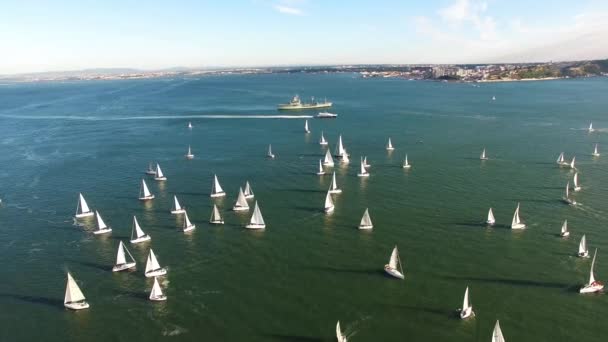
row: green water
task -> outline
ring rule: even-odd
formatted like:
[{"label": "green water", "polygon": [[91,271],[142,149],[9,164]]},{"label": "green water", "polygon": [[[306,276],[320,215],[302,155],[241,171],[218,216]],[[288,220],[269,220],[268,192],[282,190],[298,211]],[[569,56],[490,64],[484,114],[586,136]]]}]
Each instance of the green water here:
[{"label": "green water", "polygon": [[[608,199],[607,78],[472,85],[383,79],[361,79],[351,74],[325,75],[277,75],[0,85],[0,257],[5,267],[0,287],[0,341],[334,341],[335,322],[339,320],[352,341],[490,341],[494,321],[499,318],[507,341],[604,341],[608,328],[601,323],[608,313],[608,299],[603,295],[578,295],[578,287],[587,280],[591,260],[574,257],[581,235],[586,234],[590,248],[599,248],[595,278],[608,281]],[[283,115],[274,108],[295,94],[332,99],[338,120],[309,120],[312,134],[303,134],[304,119],[226,118],[222,116]],[[336,211],[329,216],[321,212],[331,177],[314,175],[325,149],[317,143],[322,129],[333,151],[339,133],[352,157],[351,165],[335,167],[342,194],[334,196]],[[152,236],[151,244],[127,245],[138,262],[137,272],[111,273],[118,243],[130,237],[132,216],[136,214],[143,229]],[[239,188],[249,180],[268,226],[264,232],[243,229],[251,214],[230,212]],[[162,282],[169,301],[155,304],[146,299],[153,282],[142,275],[150,245],[169,272]],[[78,191],[84,193],[89,203],[115,231],[109,236],[93,236],[93,220],[72,224]],[[576,155],[582,191],[573,195],[580,204],[573,208],[560,203],[564,186],[574,173],[557,167],[554,161],[562,150],[568,159]],[[72,271],[92,308],[76,313],[63,309],[66,270]],[[145,205],[137,200],[139,184],[149,161],[159,161],[169,181],[147,182],[157,199]],[[178,231],[182,221],[168,213],[176,193],[198,229],[186,235]],[[390,279],[382,272],[394,245],[399,245],[406,281]],[[477,317],[464,322],[454,317],[467,285]],[[530,227],[523,231],[506,230],[517,202],[521,202],[521,217]],[[213,201],[208,197],[214,172],[229,196]],[[227,224],[213,227],[207,223],[213,202],[221,208]],[[374,225],[373,232],[357,231],[359,220],[368,206]],[[359,156],[368,155],[371,175],[367,180],[357,177]],[[499,223],[491,230],[482,225],[490,205]],[[567,240],[556,237],[564,219],[568,219],[571,235]],[[607,154],[595,159],[590,155],[596,141]],[[400,168],[405,152],[413,166],[408,172]],[[196,158],[190,162],[182,157],[191,144]],[[390,154],[383,148],[389,135],[396,149]],[[477,157],[484,146],[491,160],[482,163]],[[269,142],[278,158],[264,159]],[[585,129],[591,120],[597,130],[590,135]]]}]

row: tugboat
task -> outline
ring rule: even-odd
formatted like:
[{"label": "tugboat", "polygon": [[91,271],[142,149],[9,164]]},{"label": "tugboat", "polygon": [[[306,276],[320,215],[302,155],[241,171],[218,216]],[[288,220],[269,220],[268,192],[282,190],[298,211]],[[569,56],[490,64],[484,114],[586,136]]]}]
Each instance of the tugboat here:
[{"label": "tugboat", "polygon": [[326,108],[331,107],[332,103],[326,100],[323,102],[316,102],[312,96],[310,103],[303,103],[298,95],[295,95],[289,103],[285,104],[278,104],[278,110],[298,110],[307,109]]}]

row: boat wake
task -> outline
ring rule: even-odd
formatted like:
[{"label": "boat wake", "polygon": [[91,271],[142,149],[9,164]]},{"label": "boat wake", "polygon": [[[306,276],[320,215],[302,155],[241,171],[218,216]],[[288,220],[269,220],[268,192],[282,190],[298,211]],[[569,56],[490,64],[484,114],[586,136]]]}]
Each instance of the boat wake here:
[{"label": "boat wake", "polygon": [[19,115],[1,114],[0,118],[23,120],[64,120],[87,121],[116,121],[139,120],[173,120],[196,119],[308,119],[314,117],[310,115],[162,115],[140,116],[127,116],[123,117],[111,116],[82,116],[52,115],[54,116],[44,115],[37,116],[31,115]]}]

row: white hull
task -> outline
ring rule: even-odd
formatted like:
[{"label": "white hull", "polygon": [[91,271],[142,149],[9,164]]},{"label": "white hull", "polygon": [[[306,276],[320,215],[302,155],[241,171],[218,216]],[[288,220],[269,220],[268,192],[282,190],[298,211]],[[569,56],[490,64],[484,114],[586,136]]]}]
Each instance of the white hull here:
[{"label": "white hull", "polygon": [[566,231],[568,232],[564,232],[559,235],[562,237],[568,237],[570,234],[570,232]]},{"label": "white hull", "polygon": [[112,270],[112,272],[118,272],[134,268],[136,267],[136,263],[134,262],[129,262],[131,263],[127,263],[119,265],[115,265]]},{"label": "white hull", "polygon": [[464,310],[461,309],[460,313],[460,317],[461,319],[465,319],[471,317],[472,317],[475,315],[472,309],[472,307],[470,307]]},{"label": "white hull", "polygon": [[74,216],[77,218],[81,218],[93,216],[95,213],[91,211],[89,211],[89,212],[77,214]]},{"label": "white hull", "polygon": [[224,221],[222,220],[210,220],[209,222],[212,224],[224,224]]},{"label": "white hull", "polygon": [[357,176],[360,177],[369,177],[370,174],[368,173],[358,173]]},{"label": "white hull", "polygon": [[577,192],[581,190],[581,187],[579,186],[577,186],[572,189],[576,192]]},{"label": "white hull", "polygon": [[64,306],[69,309],[74,310],[80,310],[89,308],[89,304],[85,301],[81,301],[83,302],[76,302],[68,303],[64,303]]},{"label": "white hull", "polygon": [[151,278],[153,277],[157,277],[165,275],[167,272],[165,268],[160,268],[162,269],[155,270],[148,272],[145,273],[145,277]]},{"label": "white hull", "polygon": [[329,190],[328,192],[331,194],[335,194],[342,193],[342,190],[340,189],[337,189],[333,190]]},{"label": "white hull", "polygon": [[592,284],[588,284],[583,287],[579,289],[579,293],[592,293],[599,292],[603,290],[604,286],[602,283],[596,281],[596,282]]},{"label": "white hull", "polygon": [[187,211],[184,209],[181,209],[177,210],[171,210],[171,212],[169,213],[176,215],[185,213]]},{"label": "white hull", "polygon": [[274,159],[275,157],[275,155],[273,154],[269,155],[267,155],[267,158],[270,159]]},{"label": "white hull", "polygon": [[404,275],[396,269],[392,268],[388,265],[385,265],[384,269],[386,273],[387,273],[393,277],[400,279],[404,279]]},{"label": "white hull", "polygon": [[245,198],[248,199],[252,199],[256,196],[252,195],[245,195]]},{"label": "white hull", "polygon": [[130,240],[130,243],[135,244],[140,243],[151,240],[151,237],[148,235],[146,235],[136,239]]},{"label": "white hull", "polygon": [[373,225],[360,225],[359,228],[361,230],[369,230],[373,228]]},{"label": "white hull", "polygon": [[194,159],[194,155],[192,154],[188,155],[185,155],[186,159],[190,160]]},{"label": "white hull", "polygon": [[323,162],[322,165],[328,167],[332,167],[335,165],[332,161],[332,163],[327,163]]},{"label": "white hull", "polygon": [[395,149],[392,147],[387,147],[386,150],[388,151],[392,151]]},{"label": "white hull", "polygon": [[334,211],[335,207],[331,206],[333,207],[325,208],[324,211],[326,213],[330,213]]},{"label": "white hull", "polygon": [[221,197],[225,197],[226,195],[226,193],[224,192],[219,192],[221,193],[216,193],[210,194],[210,197],[214,198]]},{"label": "white hull", "polygon": [[245,226],[247,227],[245,228],[250,229],[265,229],[265,224],[249,224]]},{"label": "white hull", "polygon": [[193,230],[197,227],[193,224],[189,226],[188,226],[184,228],[183,227],[183,232],[188,232]]},{"label": "white hull", "polygon": [[403,165],[403,168],[406,169],[410,169],[411,167],[411,165]]},{"label": "white hull", "polygon": [[112,232],[112,229],[110,228],[106,228],[99,230],[95,230],[93,233],[97,235],[104,234]]},{"label": "white hull", "polygon": [[324,175],[327,174],[323,171],[319,171],[315,174],[320,175]]},{"label": "white hull", "polygon": [[154,180],[159,181],[165,181],[168,179],[165,177],[154,177]]},{"label": "white hull", "polygon": [[144,174],[150,175],[154,175],[156,174],[155,170],[148,170],[144,172],[146,173]]},{"label": "white hull", "polygon": [[598,153],[592,153],[592,156],[594,157],[598,157],[601,155]]},{"label": "white hull", "polygon": [[235,206],[234,208],[233,206],[233,211],[249,211],[249,207],[241,207]]},{"label": "white hull", "polygon": [[589,254],[587,250],[586,252],[582,253],[578,253],[578,257],[585,258],[589,258]]},{"label": "white hull", "polygon": [[328,145],[328,143],[326,140],[325,142],[321,142],[318,144],[323,145]]},{"label": "white hull", "polygon": [[495,220],[488,220],[487,219],[486,224],[490,225],[494,225],[495,224]]},{"label": "white hull", "polygon": [[513,224],[511,225],[511,229],[525,229],[526,227],[526,225],[522,223],[518,223],[520,224]]},{"label": "white hull", "polygon": [[489,160],[489,158],[487,157],[480,157],[480,160]]},{"label": "white hull", "polygon": [[578,203],[574,200],[569,198],[562,198],[562,201],[566,204],[571,205],[575,205]]},{"label": "white hull", "polygon": [[151,196],[147,196],[139,197],[140,202],[141,201],[144,201],[151,200],[155,198],[155,195],[149,195]]},{"label": "white hull", "polygon": [[151,296],[148,298],[152,301],[165,301],[167,300],[167,296],[165,295],[162,295],[158,296]]}]

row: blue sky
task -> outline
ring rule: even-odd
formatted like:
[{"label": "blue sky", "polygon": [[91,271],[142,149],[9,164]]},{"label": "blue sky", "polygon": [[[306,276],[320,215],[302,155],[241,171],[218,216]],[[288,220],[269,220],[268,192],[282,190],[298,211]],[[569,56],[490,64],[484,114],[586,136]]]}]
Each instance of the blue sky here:
[{"label": "blue sky", "polygon": [[608,1],[522,0],[438,0],[434,1],[358,0],[209,0],[137,1],[7,0],[0,2],[0,74],[92,68],[126,67],[152,69],[180,66],[191,67],[290,65],[297,64],[420,63],[445,63],[564,60],[598,58],[608,58]]}]

